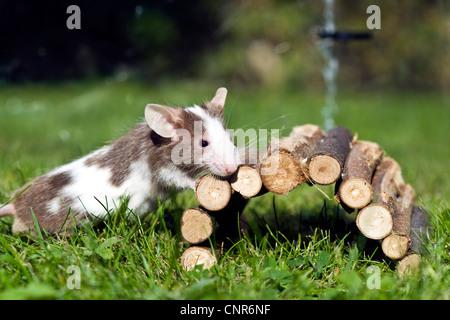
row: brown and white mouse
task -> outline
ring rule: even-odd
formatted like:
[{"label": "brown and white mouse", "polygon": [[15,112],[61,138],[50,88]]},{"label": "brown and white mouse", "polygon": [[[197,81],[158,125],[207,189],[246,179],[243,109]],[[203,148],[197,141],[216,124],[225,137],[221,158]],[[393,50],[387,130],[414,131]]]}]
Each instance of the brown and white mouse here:
[{"label": "brown and white mouse", "polygon": [[125,135],[112,143],[77,160],[57,168],[37,178],[18,190],[13,195],[14,200],[0,209],[0,216],[14,215],[13,232],[27,231],[35,227],[32,211],[40,227],[51,234],[70,231],[70,227],[91,220],[105,218],[109,211],[119,206],[122,199],[129,196],[128,206],[136,216],[143,216],[156,208],[160,199],[167,198],[171,189],[181,190],[195,187],[196,177],[205,171],[223,177],[233,174],[241,162],[238,150],[223,122],[223,111],[227,92],[226,88],[219,88],[214,98],[200,106],[176,108],[154,104],[147,105],[145,109],[145,122],[137,124]]}]

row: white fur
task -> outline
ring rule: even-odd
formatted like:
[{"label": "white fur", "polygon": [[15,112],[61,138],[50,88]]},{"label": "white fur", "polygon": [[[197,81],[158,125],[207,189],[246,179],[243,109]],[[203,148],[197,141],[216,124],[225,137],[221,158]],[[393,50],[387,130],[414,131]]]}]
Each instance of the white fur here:
[{"label": "white fur", "polygon": [[[62,172],[68,172],[72,178],[72,182],[63,188],[60,192],[61,198],[73,198],[78,199],[70,205],[75,212],[85,212],[98,218],[104,218],[109,210],[114,210],[119,206],[122,197],[129,196],[129,208],[133,209],[134,213],[140,216],[152,210],[157,203],[157,199],[151,183],[151,176],[146,159],[142,159],[132,164],[130,168],[130,173],[122,184],[118,187],[111,184],[111,170],[107,167],[100,167],[96,165],[85,165],[86,159],[95,154],[94,153],[54,170],[51,174],[56,174]],[[52,200],[48,205],[50,212],[55,213],[63,204],[59,197]],[[105,152],[106,147],[96,152]]]},{"label": "white fur", "polygon": [[47,205],[49,211],[53,214],[57,214],[59,212],[61,204],[62,201],[60,197],[57,197],[50,201]]},{"label": "white fur", "polygon": [[188,189],[186,188],[195,189],[195,180],[189,177],[179,169],[175,166],[170,166],[172,167],[164,168],[158,170],[158,175],[160,180],[165,182],[168,185],[176,185],[180,189]]},{"label": "white fur", "polygon": [[156,197],[158,196],[163,197],[163,194],[157,194],[155,188],[151,184],[151,174],[148,166],[147,159],[141,159],[131,165],[129,175],[119,189],[122,193],[130,197],[128,205],[130,208],[134,209],[134,213],[141,216],[153,209],[156,205]]},{"label": "white fur", "polygon": [[100,218],[107,214],[105,208],[110,209],[114,209],[114,204],[119,204],[120,195],[118,188],[114,187],[110,182],[111,174],[111,170],[108,168],[101,168],[94,165],[92,166],[86,166],[84,163],[84,158],[70,164],[70,171],[73,181],[61,191],[62,196],[74,197],[79,200],[72,204],[72,209],[76,212],[83,212],[85,209],[88,213]]}]

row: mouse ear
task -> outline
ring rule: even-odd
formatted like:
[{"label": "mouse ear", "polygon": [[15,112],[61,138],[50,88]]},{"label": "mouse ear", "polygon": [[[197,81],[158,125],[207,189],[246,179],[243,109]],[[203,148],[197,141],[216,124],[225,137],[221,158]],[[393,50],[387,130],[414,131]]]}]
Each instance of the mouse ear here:
[{"label": "mouse ear", "polygon": [[176,132],[175,123],[181,120],[179,112],[177,109],[166,106],[155,104],[147,104],[145,111],[145,118],[150,128],[152,129],[159,135],[166,138],[171,138],[175,136]]},{"label": "mouse ear", "polygon": [[227,89],[223,87],[220,87],[216,92],[216,93],[215,97],[211,100],[210,104],[211,104],[217,107],[223,108],[224,107],[227,94]]},{"label": "mouse ear", "polygon": [[217,90],[215,95],[213,99],[209,102],[207,102],[202,106],[205,108],[210,111],[208,112],[213,115],[218,117],[223,118],[223,111],[226,98],[227,94],[227,89],[222,87]]}]

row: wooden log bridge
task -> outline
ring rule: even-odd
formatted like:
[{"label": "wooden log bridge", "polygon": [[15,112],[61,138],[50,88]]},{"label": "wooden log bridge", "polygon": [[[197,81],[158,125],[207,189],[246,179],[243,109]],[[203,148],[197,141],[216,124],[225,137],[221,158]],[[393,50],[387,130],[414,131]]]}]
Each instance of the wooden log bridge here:
[{"label": "wooden log bridge", "polygon": [[248,200],[269,192],[278,195],[285,195],[305,182],[309,185],[328,185],[335,184],[335,199],[348,213],[357,210],[356,224],[362,234],[368,238],[378,240],[386,257],[395,260],[401,260],[403,265],[408,265],[406,261],[416,261],[421,253],[418,249],[417,238],[412,232],[424,230],[424,213],[414,205],[416,195],[412,186],[404,182],[399,164],[393,159],[386,156],[381,146],[374,142],[359,140],[346,127],[335,127],[326,134],[316,125],[307,124],[294,127],[289,135],[272,144],[263,154],[258,154],[258,164],[250,164],[246,160],[230,178],[224,179],[207,174],[197,180],[195,192],[199,206],[187,209],[181,217],[180,229],[183,239],[191,246],[184,253],[180,262],[186,270],[191,270],[198,264],[203,264],[206,269],[217,263],[217,254],[208,247],[211,241],[223,241],[233,233],[238,235],[240,231],[237,225],[242,212]]}]

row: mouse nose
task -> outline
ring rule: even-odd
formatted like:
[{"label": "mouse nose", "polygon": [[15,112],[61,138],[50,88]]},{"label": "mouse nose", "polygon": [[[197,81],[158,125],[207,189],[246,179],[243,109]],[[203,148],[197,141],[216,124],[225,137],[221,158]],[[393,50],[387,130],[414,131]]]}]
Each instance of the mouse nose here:
[{"label": "mouse nose", "polygon": [[225,165],[225,169],[224,167],[226,173],[228,174],[232,174],[233,173],[237,170],[237,166],[235,165],[227,165],[226,167]]}]

